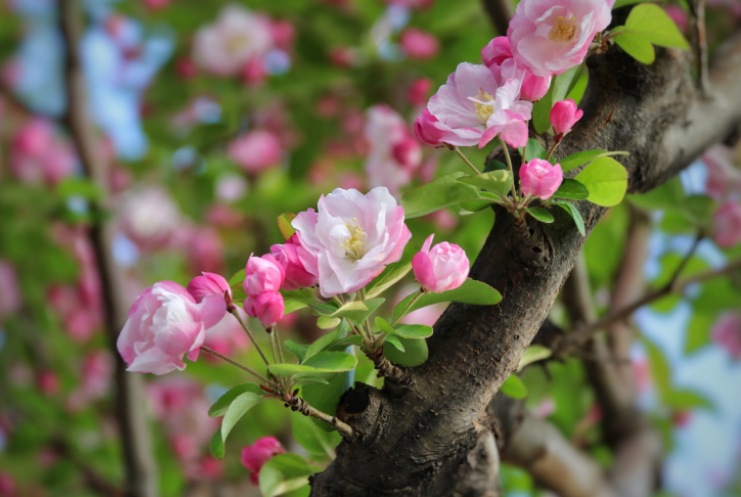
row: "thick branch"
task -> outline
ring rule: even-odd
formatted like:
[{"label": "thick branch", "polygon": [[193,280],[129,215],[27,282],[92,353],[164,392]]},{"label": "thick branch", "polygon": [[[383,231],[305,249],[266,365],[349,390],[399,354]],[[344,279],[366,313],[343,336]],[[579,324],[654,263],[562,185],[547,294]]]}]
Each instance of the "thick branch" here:
[{"label": "thick branch", "polygon": [[510,20],[514,13],[513,5],[511,0],[482,0],[483,5],[489,17],[491,22],[499,36],[506,36]]},{"label": "thick branch", "polygon": [[[128,492],[132,497],[156,497],[158,493],[157,474],[146,417],[146,403],[141,375],[126,373],[126,366],[117,352],[116,345],[117,337],[127,318],[127,304],[120,290],[125,286],[112,255],[112,228],[108,223],[98,222],[91,228],[91,240],[95,250],[96,260],[101,281],[104,306],[104,323],[109,346],[116,359],[117,412],[126,473],[125,480],[129,487]],[[102,192],[107,192],[108,175],[105,164],[98,155],[93,125],[90,121],[85,82],[78,49],[84,28],[80,0],[61,0],[59,5],[61,28],[67,46],[65,76],[68,107],[66,121],[80,160],[87,175]],[[93,204],[90,210],[100,213],[106,206]],[[94,219],[101,219],[105,216],[94,216]]]}]

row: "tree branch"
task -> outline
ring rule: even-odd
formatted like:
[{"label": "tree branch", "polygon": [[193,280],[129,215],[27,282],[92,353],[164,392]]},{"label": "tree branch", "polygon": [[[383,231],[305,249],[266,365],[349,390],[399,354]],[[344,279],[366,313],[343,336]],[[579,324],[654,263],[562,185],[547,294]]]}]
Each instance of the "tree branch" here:
[{"label": "tree branch", "polygon": [[[154,497],[158,496],[157,472],[146,417],[146,398],[141,375],[126,373],[126,366],[117,352],[116,343],[118,334],[127,319],[127,304],[121,292],[124,283],[112,255],[112,226],[99,220],[92,226],[91,237],[101,282],[104,306],[104,321],[109,347],[116,359],[115,379],[117,388],[117,415],[124,458],[127,492],[133,497]],[[66,122],[85,173],[103,193],[108,193],[108,175],[106,164],[99,158],[93,125],[90,121],[85,81],[78,50],[84,28],[80,0],[60,0],[60,25],[67,49],[66,53],[65,76],[67,103]],[[95,203],[91,207],[92,213],[101,213],[107,206]],[[95,220],[104,216],[94,216]]]},{"label": "tree branch", "polygon": [[510,20],[514,14],[514,9],[511,0],[482,0],[483,5],[498,36],[506,36]]}]

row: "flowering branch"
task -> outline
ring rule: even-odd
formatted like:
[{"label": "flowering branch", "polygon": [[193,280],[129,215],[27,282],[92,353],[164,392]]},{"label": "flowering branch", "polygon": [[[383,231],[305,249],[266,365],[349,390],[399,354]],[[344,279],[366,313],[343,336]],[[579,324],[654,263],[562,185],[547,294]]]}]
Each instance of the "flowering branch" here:
[{"label": "flowering branch", "polygon": [[207,346],[201,345],[201,350],[222,360],[234,366],[247,372],[266,384],[266,385],[270,385],[275,386],[274,382],[268,379],[256,371],[214,350]]},{"label": "flowering branch", "polygon": [[264,353],[254,337],[254,335],[237,311],[236,308],[230,308],[229,311],[238,321],[243,329],[246,333],[255,347],[265,364],[268,365],[270,364]]},{"label": "flowering branch", "polygon": [[340,420],[335,416],[331,416],[310,406],[303,398],[293,396],[287,401],[286,406],[290,407],[292,411],[297,411],[306,416],[313,417],[327,423],[332,426],[344,437],[348,439],[354,439],[356,435],[352,427]]}]

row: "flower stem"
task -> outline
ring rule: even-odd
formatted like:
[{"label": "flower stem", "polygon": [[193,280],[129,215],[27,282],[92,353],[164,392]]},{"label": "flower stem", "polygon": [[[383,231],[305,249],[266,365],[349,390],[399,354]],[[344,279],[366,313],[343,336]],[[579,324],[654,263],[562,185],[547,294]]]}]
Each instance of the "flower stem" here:
[{"label": "flower stem", "polygon": [[417,301],[421,296],[425,294],[424,290],[421,286],[419,291],[410,301],[399,316],[390,323],[392,326],[397,323],[400,319],[406,315],[409,310]]},{"label": "flower stem", "polygon": [[545,160],[549,161],[551,157],[553,153],[554,153],[560,142],[561,141],[557,141],[551,146],[550,150],[549,150]]},{"label": "flower stem", "polygon": [[476,174],[481,174],[481,173],[470,161],[457,146],[452,146],[451,150],[455,152]]},{"label": "flower stem", "polygon": [[506,162],[511,175],[512,175],[513,181],[511,189],[512,189],[513,200],[517,200],[517,193],[514,178],[514,174],[512,162],[511,157],[509,153],[508,146],[500,136],[499,140],[502,146],[505,157]]},{"label": "flower stem", "polygon": [[236,308],[229,311],[239,322],[243,329],[247,334],[261,357],[266,365],[270,364],[256,340],[253,334],[249,328],[239,315]]},{"label": "flower stem", "polygon": [[201,350],[209,354],[219,358],[226,362],[243,370],[251,374],[267,385],[274,385],[274,382],[268,379],[256,371],[214,350],[209,347],[202,345]]}]

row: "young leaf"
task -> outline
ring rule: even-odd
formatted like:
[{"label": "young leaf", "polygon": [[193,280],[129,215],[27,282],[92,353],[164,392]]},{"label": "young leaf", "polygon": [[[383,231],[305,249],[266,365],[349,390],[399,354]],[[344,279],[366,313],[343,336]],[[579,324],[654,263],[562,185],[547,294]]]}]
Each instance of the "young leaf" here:
[{"label": "young leaf", "polygon": [[485,283],[468,278],[459,288],[439,293],[428,293],[421,296],[409,309],[405,311],[408,304],[417,294],[416,292],[408,296],[398,304],[394,309],[393,318],[396,319],[417,309],[441,302],[458,302],[477,305],[494,305],[500,302],[502,298],[500,293],[495,289]]},{"label": "young leaf", "polygon": [[296,311],[308,307],[308,303],[296,300],[284,300],[284,314],[289,314]]},{"label": "young leaf", "polygon": [[565,72],[554,77],[552,87],[551,106],[557,102],[565,99],[578,80],[584,68],[584,64],[579,65],[569,69]]},{"label": "young leaf", "polygon": [[500,161],[496,160],[490,160],[485,163],[484,172],[488,172],[500,170],[508,170],[508,166],[504,163]]},{"label": "young leaf", "polygon": [[412,267],[410,262],[405,263],[399,262],[399,263],[390,264],[386,268],[369,286],[366,292],[365,298],[370,300],[378,296],[402,279],[411,271]]},{"label": "young leaf", "polygon": [[550,223],[554,222],[553,215],[545,209],[540,207],[529,207],[525,210],[533,217],[539,221],[545,223]]},{"label": "young leaf", "polygon": [[663,351],[654,343],[644,337],[643,342],[648,356],[651,375],[656,386],[659,397],[664,401],[668,393],[671,389],[671,371],[669,363],[665,357]]},{"label": "young leaf", "polygon": [[329,461],[334,458],[335,454],[334,450],[341,440],[341,436],[336,431],[328,432],[320,429],[312,422],[310,418],[298,412],[293,412],[291,415],[291,428],[293,439],[311,454],[311,459],[318,462]]},{"label": "young leaf", "polygon": [[589,195],[588,189],[578,181],[574,179],[564,179],[558,190],[553,195],[553,197],[580,200],[587,199]]},{"label": "young leaf", "polygon": [[678,48],[684,50],[689,50],[690,46],[675,23],[669,16],[666,11],[657,5],[649,3],[638,6],[632,9],[626,22],[626,29],[633,32],[645,33],[649,38],[651,43],[658,46]]},{"label": "young leaf", "polygon": [[424,339],[430,337],[433,333],[433,328],[427,325],[413,324],[412,324],[398,326],[394,330],[395,334],[401,337],[409,339]]},{"label": "young leaf", "polygon": [[389,347],[384,344],[383,351],[384,355],[388,360],[397,365],[411,367],[423,364],[428,359],[428,348],[425,340],[413,339],[409,339],[397,337],[404,348],[403,352],[394,347]]},{"label": "young leaf", "polygon": [[210,451],[213,456],[218,459],[223,459],[225,452],[225,446],[222,438],[221,431],[220,427],[215,433],[210,442]]},{"label": "young leaf", "polygon": [[284,213],[279,216],[277,220],[279,229],[285,240],[288,240],[295,233],[295,229],[292,227],[291,222],[297,216],[292,213]]},{"label": "young leaf", "polygon": [[512,373],[505,381],[500,388],[500,392],[504,393],[506,395],[516,399],[524,399],[527,395],[527,390],[524,384],[520,378]]},{"label": "young leaf", "polygon": [[620,203],[624,197],[627,189],[627,171],[622,165],[613,159],[608,157],[602,157],[595,160],[579,173],[575,179],[580,182],[588,189],[589,193],[588,200],[595,204],[606,207],[611,207]]},{"label": "young leaf", "polygon": [[[543,159],[544,160],[547,155],[547,151],[543,147],[540,142],[540,141],[535,138],[528,138],[527,145],[525,150],[525,161],[528,162],[535,158]],[[521,155],[523,150],[520,150]]]},{"label": "young leaf", "polygon": [[299,373],[306,373],[310,375],[318,375],[322,374],[349,371],[353,370],[357,364],[357,359],[354,355],[342,352],[320,352],[309,358],[302,364],[272,364],[267,368],[271,374],[282,377],[287,377]]},{"label": "young leaf", "polygon": [[231,403],[227,409],[222,420],[221,431],[221,437],[224,442],[234,426],[245,413],[265,400],[262,396],[250,391],[248,391],[236,397]]},{"label": "young leaf", "polygon": [[333,329],[341,323],[341,319],[337,317],[325,316],[320,316],[317,320],[317,326],[321,329]]},{"label": "young leaf", "polygon": [[399,352],[405,352],[405,348],[398,336],[392,335],[388,335],[385,339],[385,343],[387,343],[398,349]]},{"label": "young leaf", "polygon": [[351,329],[347,322],[348,321],[342,321],[341,325],[336,327],[334,330],[324,335],[313,342],[307,349],[304,358],[301,362],[302,363],[318,353],[330,347],[335,342],[344,338],[350,334]]},{"label": "young leaf", "polygon": [[550,118],[550,113],[552,106],[553,87],[555,86],[552,83],[547,94],[539,101],[534,104],[532,112],[533,124],[536,130],[539,134],[543,134],[551,127]]},{"label": "young leaf", "polygon": [[561,165],[563,172],[566,172],[576,168],[582,165],[602,157],[621,155],[628,156],[628,152],[619,151],[609,152],[602,150],[591,150],[587,151],[584,151],[573,154],[559,161]]},{"label": "young leaf", "polygon": [[502,197],[506,197],[511,188],[513,180],[509,171],[494,171],[472,176],[465,176],[458,179],[459,182],[473,185],[479,188],[485,189]]},{"label": "young leaf", "polygon": [[665,404],[669,407],[678,410],[689,410],[699,408],[711,410],[715,409],[713,405],[706,397],[695,391],[687,389],[676,389],[668,392],[664,400]]},{"label": "young leaf", "polygon": [[308,344],[301,344],[294,342],[290,340],[287,340],[284,342],[287,349],[295,356],[296,356],[299,361],[299,363],[303,362],[307,351],[310,345]]},{"label": "young leaf", "polygon": [[246,276],[246,274],[245,269],[241,269],[241,270],[234,274],[230,279],[228,283],[230,287],[234,287],[243,283]]},{"label": "young leaf", "polygon": [[629,31],[623,27],[618,27],[613,31],[617,32],[621,30],[622,34],[615,35],[614,39],[617,45],[621,47],[626,53],[638,61],[644,64],[652,64],[655,59],[655,50],[648,35],[638,32],[633,32]]},{"label": "young leaf", "polygon": [[385,300],[384,297],[370,300],[350,302],[344,305],[331,316],[341,318],[343,317],[356,324],[359,324],[365,321]]},{"label": "young leaf", "polygon": [[547,358],[551,356],[553,352],[549,348],[539,345],[530,345],[524,352],[521,358],[518,366],[517,371],[521,371],[526,366],[533,363]]},{"label": "young leaf", "polygon": [[263,393],[262,389],[256,384],[252,383],[243,383],[232,388],[222,395],[212,406],[207,413],[211,417],[219,417],[224,415],[231,404],[237,397],[246,392],[251,392],[258,395],[262,395]]},{"label": "young leaf", "polygon": [[576,207],[571,202],[565,201],[556,200],[554,203],[564,209],[573,219],[578,230],[582,236],[586,236],[585,225],[582,217],[580,213]]},{"label": "young leaf", "polygon": [[381,332],[389,334],[395,334],[396,332],[392,326],[382,317],[379,316],[375,318],[375,324],[379,328]]},{"label": "young leaf", "polygon": [[437,179],[431,182],[409,191],[401,198],[401,204],[405,210],[405,217],[409,219],[419,217],[436,211],[448,206],[466,201],[482,199],[476,187],[457,181],[461,177],[466,175],[462,172],[457,172]]},{"label": "young leaf", "polygon": [[333,316],[338,309],[338,307],[332,303],[319,303],[315,302],[308,305],[314,310],[316,315],[325,316]]},{"label": "young leaf", "polygon": [[291,291],[283,290],[279,291],[284,296],[285,308],[284,314],[288,314],[306,307],[310,304],[318,303],[311,288],[306,288],[304,289]]},{"label": "young leaf", "polygon": [[305,460],[301,457],[295,454],[286,453],[278,455],[267,461],[260,471],[259,478],[260,491],[264,497],[276,497],[298,489],[308,485],[308,477],[314,472]]}]

